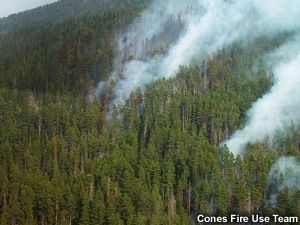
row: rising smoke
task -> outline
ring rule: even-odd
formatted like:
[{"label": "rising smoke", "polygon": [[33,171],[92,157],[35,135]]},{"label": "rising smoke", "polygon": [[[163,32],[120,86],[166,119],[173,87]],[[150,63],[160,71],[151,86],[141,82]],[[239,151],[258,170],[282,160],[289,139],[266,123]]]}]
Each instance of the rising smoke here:
[{"label": "rising smoke", "polygon": [[298,161],[297,161],[295,157],[282,157],[275,162],[271,167],[268,178],[268,183],[270,186],[272,194],[273,192],[274,194],[276,190],[281,190],[286,187],[287,185],[292,193],[299,189],[300,183],[300,165]]},{"label": "rising smoke", "polygon": [[[249,119],[247,125],[241,130],[235,133],[227,143],[229,147],[235,154],[240,153],[247,142],[261,141],[268,136],[271,140],[275,136],[277,130],[284,130],[287,132],[287,126],[292,125],[300,126],[300,120],[299,108],[300,100],[299,98],[300,94],[300,35],[298,34],[292,40],[281,47],[272,54],[266,56],[266,60],[270,68],[274,68],[275,83],[270,92],[254,103],[248,114]],[[268,183],[270,186],[270,190],[273,196],[270,202],[274,202],[277,196],[276,191],[281,190],[287,185],[293,194],[300,187],[300,162],[294,157],[281,157],[272,165],[268,177]]]},{"label": "rising smoke", "polygon": [[[264,34],[271,35],[283,30],[292,30],[299,27],[300,12],[299,8],[300,2],[296,0],[267,0],[263,1],[259,0],[246,0],[240,1],[230,0],[175,0],[154,0],[151,6],[141,14],[129,28],[128,31],[118,36],[118,47],[115,52],[114,69],[111,78],[116,81],[115,93],[116,95],[115,103],[119,100],[123,101],[130,96],[130,92],[140,87],[143,92],[148,84],[163,77],[169,78],[176,75],[179,65],[189,65],[192,61],[196,61],[203,57],[236,40],[250,40],[253,38]],[[156,46],[161,49],[160,54],[150,55],[146,55],[147,48],[152,42],[156,42]],[[171,17],[175,18],[179,28],[166,32],[170,26],[169,22]],[[166,35],[167,42],[171,42],[171,46],[166,47],[168,44],[162,40]],[[98,95],[102,89],[98,88]]]},{"label": "rising smoke", "polygon": [[235,155],[240,153],[248,142],[255,143],[253,142],[262,141],[266,138],[272,139],[274,136],[277,129],[284,130],[289,126],[293,124],[297,126],[300,125],[300,115],[299,111],[300,99],[300,46],[299,44],[300,36],[296,36],[293,42],[290,42],[280,48],[274,53],[265,57],[271,66],[277,65],[274,70],[274,85],[268,93],[254,103],[247,114],[248,120],[245,127],[234,134],[226,143],[228,147]]},{"label": "rising smoke", "polygon": [[[168,78],[175,75],[180,65],[188,65],[193,61],[197,61],[206,54],[210,54],[218,49],[231,43],[236,40],[249,40],[262,35],[273,35],[283,30],[288,31],[300,28],[300,2],[296,0],[246,0],[242,1],[210,0],[189,1],[183,0],[164,0],[154,0],[152,5],[129,27],[128,31],[119,36],[118,47],[115,51],[114,68],[111,78],[116,81],[115,92],[116,97],[113,104],[120,100],[124,102],[131,92],[139,86],[143,92],[147,85],[156,80],[164,77]],[[292,121],[298,126],[300,119],[297,112],[298,99],[300,79],[297,72],[300,68],[300,56],[290,62],[279,66],[275,70],[275,84],[270,92],[256,102],[248,113],[248,123],[243,129],[235,133],[226,144],[234,154],[238,154],[248,142],[255,142],[272,135],[277,128],[281,128]],[[299,54],[297,42],[294,41],[278,51],[269,61],[275,65],[282,60],[283,52],[289,52],[286,61]],[[161,50],[161,54],[148,55],[150,43]],[[179,25],[172,31],[166,32],[171,18]],[[166,47],[166,42],[171,42],[172,38],[176,39],[170,47]],[[162,40],[165,34],[167,41]]]},{"label": "rising smoke", "polygon": [[[174,77],[180,65],[188,65],[237,40],[247,41],[262,35],[272,36],[281,31],[292,31],[300,29],[300,1],[296,0],[190,0],[154,0],[152,5],[129,27],[128,31],[118,36],[118,47],[115,51],[114,68],[110,78],[116,80],[115,93],[116,97],[113,104],[119,101],[124,102],[131,92],[139,86],[143,92],[147,85],[158,79]],[[254,103],[248,114],[247,122],[244,128],[236,132],[226,144],[235,155],[241,152],[247,143],[260,141],[268,137],[272,137],[277,129],[283,129],[292,123],[300,126],[300,115],[299,111],[300,99],[300,46],[299,42],[300,36],[296,36],[293,41],[280,48],[273,54],[266,56],[266,60],[274,72],[274,85],[270,92]],[[295,183],[286,172],[300,168],[294,158],[281,158],[272,167],[269,178],[270,185],[274,179],[279,188],[284,184],[291,187]],[[150,48],[159,48],[158,54],[147,54]],[[170,30],[170,18],[173,18],[174,28]],[[101,93],[101,82],[98,87],[98,94]],[[287,179],[283,183],[280,174]]]}]

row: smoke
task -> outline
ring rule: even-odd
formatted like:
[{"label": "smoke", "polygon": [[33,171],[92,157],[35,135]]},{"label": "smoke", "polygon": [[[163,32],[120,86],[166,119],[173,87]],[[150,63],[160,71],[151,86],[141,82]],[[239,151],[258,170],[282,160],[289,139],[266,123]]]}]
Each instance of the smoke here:
[{"label": "smoke", "polygon": [[[129,97],[131,91],[139,87],[144,91],[148,84],[158,79],[164,78],[169,78],[176,75],[179,65],[188,65],[217,50],[236,40],[250,40],[255,37],[262,35],[272,35],[283,30],[292,30],[299,27],[300,11],[300,2],[296,0],[267,0],[263,1],[259,0],[246,0],[240,1],[230,0],[200,0],[196,1],[190,0],[154,0],[151,6],[140,15],[128,29],[128,31],[116,37],[118,40],[118,46],[115,50],[114,69],[110,77],[116,81],[116,98],[113,104],[120,100],[123,102]],[[157,54],[152,52],[153,48],[157,50]],[[99,87],[97,93],[102,92]],[[153,53],[149,55],[149,51]]]},{"label": "smoke", "polygon": [[286,187],[287,185],[292,193],[299,189],[300,185],[300,165],[298,161],[297,161],[295,157],[281,157],[281,158],[277,160],[277,162],[273,164],[270,170],[268,178],[268,184],[269,184],[271,188],[271,193],[272,191],[273,190],[281,190]]},{"label": "smoke", "polygon": [[[161,67],[161,63],[169,48],[169,44],[178,39],[187,23],[194,17],[200,17],[204,14],[204,9],[197,1],[191,0],[172,0],[164,1],[154,0],[151,6],[140,15],[129,27],[127,32],[121,34],[117,34],[116,39],[118,39],[117,47],[114,52],[115,57],[113,64],[114,68],[110,78],[116,81],[115,93],[116,97],[113,103],[114,104],[120,101],[124,103],[125,99],[129,97],[131,91],[139,87],[144,92],[146,85],[162,77],[159,73]],[[99,95],[102,85],[100,81],[96,94]],[[159,50],[159,54],[150,54],[153,49]]]},{"label": "smoke", "polygon": [[293,124],[297,126],[300,124],[299,103],[300,105],[300,46],[299,44],[300,36],[298,35],[290,42],[280,48],[274,53],[267,56],[266,59],[269,63],[270,68],[275,66],[274,72],[274,85],[269,92],[255,102],[247,114],[248,120],[244,128],[236,132],[226,143],[228,147],[235,155],[241,152],[248,142],[253,143],[258,141],[262,141],[267,138],[273,139],[277,129],[285,130],[289,125]]},{"label": "smoke", "polygon": [[52,3],[58,1],[56,0],[25,0],[21,1],[17,0],[11,0],[9,1],[1,1],[0,4],[0,18],[3,17],[9,16],[11,14],[16,13],[30,9],[38,7],[44,5]]},{"label": "smoke", "polygon": [[[296,0],[245,0],[241,1],[231,0],[200,0],[196,1],[176,0],[154,0],[150,7],[141,14],[125,32],[116,36],[118,40],[117,47],[114,51],[115,55],[111,77],[116,82],[115,91],[115,98],[112,105],[120,101],[124,103],[132,91],[139,87],[144,92],[148,84],[158,79],[174,77],[180,65],[186,65],[200,61],[204,57],[231,43],[236,40],[248,41],[262,35],[272,36],[282,31],[292,31],[300,28],[300,2]],[[300,79],[297,72],[300,68],[300,56],[294,58],[292,62],[287,62],[294,56],[299,55],[300,51],[295,52],[296,41],[280,49],[274,56],[269,56],[270,66],[274,66],[284,58],[287,63],[278,65],[274,71],[275,77],[274,86],[271,91],[256,102],[248,113],[248,122],[244,128],[236,132],[226,144],[234,154],[238,154],[248,142],[260,141],[269,136],[273,135],[275,130],[293,122],[298,126],[300,119],[297,112],[298,108],[300,87],[299,89]],[[100,82],[97,92],[99,94],[103,85]],[[286,52],[292,53],[287,55],[282,54]]]},{"label": "smoke", "polygon": [[[237,40],[241,40],[246,42],[262,35],[272,36],[283,31],[294,31],[300,28],[300,1],[295,0],[189,0],[154,0],[151,6],[141,14],[125,32],[116,36],[117,44],[111,77],[116,83],[114,104],[120,101],[124,103],[132,91],[139,87],[144,92],[148,84],[158,79],[174,77],[180,65],[186,66],[194,62],[200,62],[201,58],[211,54],[219,49],[228,45]],[[274,85],[268,93],[254,103],[248,113],[247,123],[244,128],[236,132],[226,144],[235,155],[241,152],[248,142],[261,141],[268,137],[272,138],[278,129],[283,129],[292,123],[299,126],[300,120],[299,106],[300,102],[300,57],[299,36],[296,36],[293,41],[280,48],[273,54],[266,56],[268,63],[274,74]],[[299,176],[296,172],[300,169],[295,158],[281,158],[272,166],[269,177],[269,183],[281,188],[285,185],[293,187]],[[103,85],[100,82],[97,92],[99,94]]]},{"label": "smoke", "polygon": [[[248,120],[244,128],[236,132],[226,144],[231,152],[236,155],[242,152],[245,146],[248,142],[252,143],[266,139],[276,138],[276,134],[279,130],[288,132],[288,126],[300,126],[300,120],[299,108],[300,102],[300,41],[300,34],[296,34],[290,41],[286,43],[274,52],[265,56],[266,65],[269,71],[272,71],[274,75],[274,84],[270,91],[254,103],[247,114]],[[299,189],[300,185],[300,162],[294,157],[281,157],[272,165],[268,175],[268,183],[270,188],[271,198],[271,202],[276,205],[277,190],[283,190],[287,185],[292,193]]]}]

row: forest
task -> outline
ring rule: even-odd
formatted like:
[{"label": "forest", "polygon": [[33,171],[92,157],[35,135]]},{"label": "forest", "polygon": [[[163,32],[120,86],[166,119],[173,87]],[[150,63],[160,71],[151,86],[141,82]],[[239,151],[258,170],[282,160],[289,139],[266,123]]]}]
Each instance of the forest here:
[{"label": "forest", "polygon": [[[290,190],[287,186],[283,189],[268,184],[268,175],[271,165],[281,156],[299,156],[300,132],[296,126],[290,126],[288,132],[279,131],[271,146],[267,140],[253,144],[248,143],[242,155],[234,156],[227,147],[219,145],[244,125],[251,104],[269,91],[273,84],[273,74],[266,68],[264,55],[279,47],[291,37],[292,32],[282,32],[273,36],[261,36],[248,42],[237,41],[205,57],[198,63],[180,67],[176,77],[154,80],[144,92],[139,88],[131,92],[130,97],[123,103],[110,104],[115,100],[116,81],[109,79],[117,46],[115,36],[126,29],[145,7],[143,1],[126,1],[125,6],[116,9],[100,11],[101,5],[91,13],[81,13],[55,21],[45,17],[46,23],[33,23],[39,15],[27,21],[31,26],[20,24],[12,29],[3,27],[3,23],[0,19],[2,33],[0,37],[0,225],[32,224],[37,225],[66,224],[109,224],[149,224],[153,225],[164,224],[177,225],[195,224],[198,214],[225,216],[234,213],[245,216],[256,214],[263,216],[276,214],[288,216],[300,216],[300,190]],[[104,86],[99,96],[93,94],[98,82],[103,82]],[[148,46],[147,55],[155,54],[155,50]],[[30,11],[18,16],[26,18]],[[48,9],[43,7],[34,12]],[[156,47],[156,51],[165,51]],[[63,4],[69,1],[59,1]]]}]

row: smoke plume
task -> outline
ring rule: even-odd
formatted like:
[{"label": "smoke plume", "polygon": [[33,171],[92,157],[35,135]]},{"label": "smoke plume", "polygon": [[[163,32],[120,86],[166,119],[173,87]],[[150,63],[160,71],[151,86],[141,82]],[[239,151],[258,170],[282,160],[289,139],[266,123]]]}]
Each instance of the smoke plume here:
[{"label": "smoke plume", "polygon": [[297,161],[295,157],[281,157],[281,158],[277,160],[277,162],[273,164],[270,170],[268,178],[268,184],[270,185],[271,191],[273,193],[277,190],[281,190],[285,188],[285,186],[288,186],[291,192],[293,193],[300,188],[300,165],[298,161]]},{"label": "smoke plume", "polygon": [[230,150],[235,154],[240,153],[248,142],[253,143],[258,141],[262,141],[266,138],[273,138],[277,129],[286,130],[286,128],[292,124],[297,126],[300,125],[300,116],[299,112],[300,98],[300,47],[299,43],[300,37],[298,34],[293,41],[288,43],[280,48],[275,52],[267,56],[266,59],[270,67],[275,67],[273,71],[274,75],[274,85],[269,92],[255,102],[247,113],[248,119],[245,127],[234,134],[226,144]]},{"label": "smoke plume", "polygon": [[[211,54],[219,49],[228,45],[237,40],[248,41],[256,37],[263,35],[271,36],[283,31],[294,31],[300,29],[300,0],[198,0],[154,0],[150,7],[141,14],[125,32],[116,36],[118,46],[114,51],[115,55],[111,77],[116,83],[114,104],[118,101],[124,102],[131,92],[139,86],[143,92],[149,84],[158,79],[174,77],[180,65],[188,65],[194,62],[200,62],[201,58]],[[288,43],[279,49],[273,54],[266,56],[266,60],[274,75],[274,85],[268,93],[254,103],[248,113],[247,122],[243,129],[236,132],[226,144],[234,154],[240,153],[248,142],[260,141],[268,137],[272,137],[277,129],[283,129],[293,123],[298,126],[300,122],[299,106],[300,102],[300,57],[299,36],[296,36],[294,41]],[[294,158],[281,158],[273,166],[270,172],[269,183],[275,182],[280,189],[284,184],[292,187],[295,183],[290,171],[299,171],[299,166]],[[99,95],[103,86],[100,82],[97,90]],[[281,173],[286,179],[282,181]]]},{"label": "smoke plume", "polygon": [[[208,54],[237,40],[250,40],[253,38],[264,34],[271,35],[283,30],[292,30],[299,27],[300,11],[300,2],[296,0],[267,0],[263,1],[259,0],[245,0],[241,1],[229,0],[201,0],[197,1],[189,0],[154,0],[151,6],[140,15],[128,29],[128,31],[116,37],[118,40],[118,47],[115,51],[114,68],[111,78],[116,81],[115,93],[116,97],[114,103],[119,100],[124,101],[129,96],[130,92],[139,86],[143,92],[147,85],[157,79],[164,77],[168,78],[175,75],[180,65],[188,65]],[[156,54],[147,54],[150,46],[158,50]],[[99,87],[98,93],[102,91]]]},{"label": "smoke plume", "polygon": [[[115,50],[114,69],[110,77],[116,81],[114,105],[117,101],[124,102],[131,92],[139,86],[143,92],[149,84],[158,79],[174,77],[180,65],[188,65],[199,60],[205,56],[237,40],[247,41],[262,35],[272,36],[281,31],[292,31],[300,27],[300,2],[296,0],[245,0],[241,1],[229,0],[201,0],[197,1],[175,0],[154,0],[151,6],[138,17],[126,32],[117,35],[118,46]],[[300,120],[297,107],[299,103],[300,81],[298,74],[300,70],[300,56],[297,56],[300,52],[295,53],[295,46],[285,45],[286,51],[294,53],[286,58],[296,57],[290,62],[281,64],[274,70],[275,78],[275,84],[271,91],[256,102],[248,113],[248,122],[243,129],[235,133],[227,143],[228,147],[234,154],[238,154],[243,148],[247,142],[255,142],[272,135],[276,129],[292,122],[298,125]],[[277,57],[270,57],[270,64],[278,64],[282,57],[278,50]],[[103,84],[99,83],[98,94]]]}]

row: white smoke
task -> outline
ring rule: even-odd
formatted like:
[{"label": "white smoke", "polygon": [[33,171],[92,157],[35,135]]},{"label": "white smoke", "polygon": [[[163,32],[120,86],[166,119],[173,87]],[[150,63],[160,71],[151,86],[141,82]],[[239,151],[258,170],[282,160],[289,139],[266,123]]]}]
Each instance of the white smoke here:
[{"label": "white smoke", "polygon": [[[143,92],[146,87],[146,85],[162,77],[159,73],[161,66],[161,62],[165,56],[161,55],[157,55],[154,57],[147,56],[147,49],[146,45],[154,38],[165,38],[164,33],[168,28],[170,19],[177,20],[178,26],[187,24],[195,16],[200,16],[204,13],[203,8],[197,1],[191,0],[172,0],[164,1],[154,0],[151,6],[140,15],[128,29],[128,31],[118,37],[118,48],[115,52],[114,69],[111,75],[111,79],[114,79],[117,83],[115,90],[116,98],[113,104],[117,103],[119,101],[125,102],[125,99],[129,97],[131,91],[133,91],[139,86]],[[180,34],[172,32],[170,39],[178,38]],[[96,92],[98,95],[101,91],[101,83],[100,83]],[[166,45],[166,43],[161,43],[161,45]],[[161,39],[160,42],[164,42]],[[131,56],[132,58],[128,60]]]},{"label": "white smoke", "polygon": [[[230,0],[200,0],[196,1],[176,0],[154,0],[152,5],[137,18],[124,34],[119,36],[118,47],[115,51],[114,69],[111,78],[116,81],[115,92],[116,97],[113,104],[119,101],[124,102],[131,92],[139,86],[143,92],[149,84],[156,80],[164,77],[169,78],[175,75],[180,65],[188,65],[192,62],[237,40],[243,40],[248,41],[263,34],[271,36],[281,31],[291,31],[300,28],[300,2],[296,0],[244,0],[238,1]],[[275,76],[275,84],[271,91],[256,102],[248,113],[248,122],[243,129],[235,133],[227,143],[229,150],[235,154],[239,153],[248,142],[253,142],[262,140],[268,136],[272,136],[275,130],[293,122],[298,126],[300,119],[297,112],[298,108],[300,90],[299,84],[300,59],[298,55],[292,62],[278,66],[274,72]],[[159,37],[168,27],[169,17],[182,20],[183,27],[176,36],[177,40],[167,49],[167,53],[156,55],[151,57],[145,53],[145,42],[155,39],[158,43],[163,44],[161,40],[157,41]],[[287,52],[291,52],[287,58],[300,54],[295,52],[295,41],[293,46],[285,46]],[[270,64],[276,65],[282,59],[271,57]],[[282,58],[283,54],[276,55]]]},{"label": "white smoke", "polygon": [[258,141],[262,141],[267,137],[272,139],[277,129],[285,130],[285,128],[292,124],[299,125],[300,123],[300,115],[299,111],[300,99],[300,46],[299,44],[300,36],[296,36],[294,41],[287,44],[278,49],[276,52],[266,57],[269,62],[269,65],[273,66],[277,65],[274,70],[274,85],[269,92],[255,102],[247,113],[248,119],[246,126],[242,129],[237,131],[226,143],[230,151],[232,151],[235,155],[240,153],[248,142],[253,143]]},{"label": "white smoke", "polygon": [[294,193],[295,191],[300,189],[300,165],[296,158],[294,157],[282,157],[275,162],[272,166],[269,173],[268,179],[268,183],[273,191],[272,190],[270,191],[274,193],[277,190],[281,190],[285,188],[285,186],[288,186],[291,192]]},{"label": "white smoke", "polygon": [[[158,79],[174,77],[180,65],[188,65],[237,40],[249,41],[254,38],[263,35],[271,36],[282,31],[293,31],[300,28],[300,1],[296,0],[185,0],[154,0],[149,9],[143,12],[128,29],[128,31],[118,37],[118,47],[115,51],[114,68],[111,78],[116,81],[115,91],[116,97],[114,103],[120,101],[124,102],[131,92],[139,86],[143,92],[147,85]],[[272,137],[278,128],[283,129],[293,122],[296,126],[300,124],[300,115],[299,111],[300,99],[300,49],[298,45],[300,38],[296,37],[294,42],[288,43],[274,54],[267,56],[268,65],[274,69],[274,85],[270,92],[257,101],[248,112],[248,121],[243,129],[236,132],[226,144],[234,154],[240,153],[248,142],[260,141],[268,137]],[[164,53],[150,57],[145,52],[146,43],[154,37],[158,38],[168,26],[170,16],[178,20],[183,26],[179,34],[175,35],[171,33],[176,39]],[[282,158],[274,164],[270,172],[269,183],[276,181],[277,186],[286,185],[290,186],[294,185],[293,176],[288,175],[290,171],[296,171],[300,169],[294,158]],[[281,173],[286,180],[282,182]],[[160,40],[160,45],[167,45]]]},{"label": "white smoke", "polygon": [[[145,91],[146,86],[154,80],[164,77],[168,78],[175,75],[180,65],[188,65],[195,59],[199,59],[205,54],[210,54],[218,49],[231,43],[236,40],[249,40],[253,38],[264,34],[271,35],[283,30],[292,30],[299,27],[300,11],[300,2],[296,0],[245,0],[241,1],[227,0],[200,0],[196,1],[176,0],[154,0],[150,8],[143,12],[137,20],[129,28],[127,32],[119,37],[117,54],[114,64],[114,71],[111,76],[116,82],[116,102],[121,99],[123,101],[129,97],[130,92],[138,87]],[[167,26],[170,16],[177,17],[182,19],[184,27],[178,35],[178,39],[168,50],[167,54],[163,54],[153,57],[145,57],[142,48],[136,46],[141,46],[146,39],[150,39],[155,36],[158,37]],[[135,56],[133,60],[126,61],[131,54]]]}]

